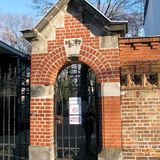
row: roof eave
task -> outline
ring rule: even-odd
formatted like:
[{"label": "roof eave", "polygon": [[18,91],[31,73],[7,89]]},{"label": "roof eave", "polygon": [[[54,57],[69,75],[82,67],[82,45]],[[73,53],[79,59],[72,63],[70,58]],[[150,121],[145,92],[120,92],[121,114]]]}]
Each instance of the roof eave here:
[{"label": "roof eave", "polygon": [[109,25],[105,25],[105,29],[108,31],[112,33],[116,33],[121,35],[122,37],[126,36],[124,35],[128,33],[128,22],[120,22],[118,23],[117,21],[116,23],[112,23]]},{"label": "roof eave", "polygon": [[35,29],[25,29],[27,30],[22,30],[21,33],[22,33],[24,38],[30,42],[34,39],[37,37],[35,36],[37,36],[35,31],[33,30]]},{"label": "roof eave", "polygon": [[7,49],[7,53],[13,54],[17,56],[25,58],[27,55],[28,57],[28,55],[21,52],[16,49],[1,41],[0,42],[0,47],[5,49],[6,51]]},{"label": "roof eave", "polygon": [[[86,0],[84,1],[97,12],[102,18],[102,20],[103,24],[105,19],[105,23],[104,25],[106,29],[106,25],[108,29],[109,27],[109,31],[114,31],[114,32],[118,31],[116,32],[120,31],[122,33],[123,31],[123,35],[127,34],[128,32],[128,21],[113,21],[108,18],[94,6],[89,2]],[[117,27],[118,26],[120,27]]]},{"label": "roof eave", "polygon": [[49,10],[40,20],[33,28],[39,30],[37,31],[41,31],[50,21],[63,7],[66,3],[67,4],[70,0],[60,0],[56,2],[53,6],[53,8],[52,6]]},{"label": "roof eave", "polygon": [[[33,29],[27,30],[23,30],[22,32],[24,36],[24,38],[30,41],[35,38],[36,38],[36,33],[42,31],[44,27],[48,24],[49,24],[50,20],[67,4],[72,0],[60,0],[55,3],[55,4],[41,19]],[[79,2],[83,4],[84,7],[84,5],[83,3],[87,4],[87,6],[91,8],[93,11],[97,13],[96,15],[95,13],[94,19],[98,21],[98,22],[102,21],[101,22],[102,27],[108,28],[112,28],[112,27],[114,28],[109,30],[111,31],[114,30],[114,32],[116,31],[118,32],[119,30],[121,34],[123,31],[123,35],[125,35],[128,31],[128,22],[124,21],[112,21],[108,18],[102,13],[97,9],[89,2],[86,0],[83,1],[73,1],[77,3],[79,3]],[[117,25],[118,26],[120,27],[117,28]],[[114,29],[116,28],[118,29],[116,30]],[[114,27],[115,25],[116,27]]]},{"label": "roof eave", "polygon": [[21,32],[22,32],[24,38],[29,41],[31,42],[32,40],[36,38],[37,34],[36,35],[37,31],[40,32],[42,31],[47,24],[49,24],[50,20],[59,12],[64,5],[70,1],[71,0],[60,0],[56,2],[54,6],[53,4],[53,7],[50,8],[48,12],[44,15],[36,25],[31,29],[22,30]]}]

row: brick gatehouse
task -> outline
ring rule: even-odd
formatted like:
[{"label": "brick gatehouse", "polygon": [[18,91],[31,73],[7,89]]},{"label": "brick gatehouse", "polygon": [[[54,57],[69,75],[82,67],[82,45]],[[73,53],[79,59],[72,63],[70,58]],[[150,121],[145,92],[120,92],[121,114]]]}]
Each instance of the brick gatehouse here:
[{"label": "brick gatehouse", "polygon": [[126,38],[122,38],[127,32],[127,23],[123,22],[111,21],[102,14],[86,1],[82,0],[77,1],[67,0],[59,0],[32,30],[27,30],[23,31],[24,37],[32,43],[31,66],[31,95],[30,110],[31,114],[30,125],[30,148],[29,150],[30,160],[41,160],[58,159],[55,152],[54,111],[54,86],[56,82],[57,76],[63,67],[69,63],[87,64],[94,72],[99,88],[98,102],[99,106],[99,119],[100,141],[99,146],[101,149],[97,154],[98,160],[160,160],[160,69],[160,37]]}]

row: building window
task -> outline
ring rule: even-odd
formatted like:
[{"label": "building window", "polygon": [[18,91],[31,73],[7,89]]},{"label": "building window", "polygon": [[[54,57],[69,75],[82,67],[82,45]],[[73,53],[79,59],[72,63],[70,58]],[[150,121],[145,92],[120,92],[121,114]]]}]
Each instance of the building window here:
[{"label": "building window", "polygon": [[131,74],[130,77],[130,81],[129,79],[130,83],[129,86],[134,87],[138,87],[142,86],[142,74]]},{"label": "building window", "polygon": [[158,86],[158,74],[156,73],[149,73],[145,74],[145,86],[151,86],[155,87]]},{"label": "building window", "polygon": [[121,80],[120,78],[121,83],[122,88],[123,87],[127,87],[128,82],[127,75],[128,74],[123,74],[125,75],[121,75]]},{"label": "building window", "polygon": [[121,84],[121,88],[124,89],[132,89],[136,88],[134,89],[141,88],[159,88],[160,86],[160,73],[125,73],[121,73],[121,79],[120,77]]}]

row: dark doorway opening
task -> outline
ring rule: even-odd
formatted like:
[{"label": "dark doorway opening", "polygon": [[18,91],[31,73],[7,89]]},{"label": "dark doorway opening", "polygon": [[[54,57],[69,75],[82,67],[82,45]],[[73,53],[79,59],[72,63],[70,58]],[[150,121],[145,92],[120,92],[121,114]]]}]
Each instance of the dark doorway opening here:
[{"label": "dark doorway opening", "polygon": [[[97,160],[97,156],[99,143],[99,134],[98,130],[99,126],[98,117],[98,105],[97,86],[95,74],[89,66],[84,64],[72,64],[67,66],[63,67],[57,78],[55,89],[55,152],[55,156],[57,160],[63,159],[74,160],[89,160],[87,159]],[[92,121],[92,130],[89,135],[90,137],[89,141],[85,138],[89,136],[87,134],[86,127],[87,113],[91,105],[92,107],[92,116],[93,114]],[[74,108],[76,111],[76,107],[78,107],[77,116],[74,112]]]}]

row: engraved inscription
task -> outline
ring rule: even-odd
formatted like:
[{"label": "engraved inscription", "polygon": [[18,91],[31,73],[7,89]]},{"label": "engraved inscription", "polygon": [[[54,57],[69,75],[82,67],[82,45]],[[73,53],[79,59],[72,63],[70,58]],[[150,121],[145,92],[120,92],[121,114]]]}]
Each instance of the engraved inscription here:
[{"label": "engraved inscription", "polygon": [[78,57],[80,50],[81,45],[82,43],[82,39],[80,38],[73,38],[69,39],[65,39],[64,41],[64,44],[67,56],[68,57]]},{"label": "engraved inscription", "polygon": [[75,46],[79,46],[81,44],[81,40],[79,39],[77,39],[71,40],[70,39],[65,41],[65,45],[69,48],[71,48]]}]

